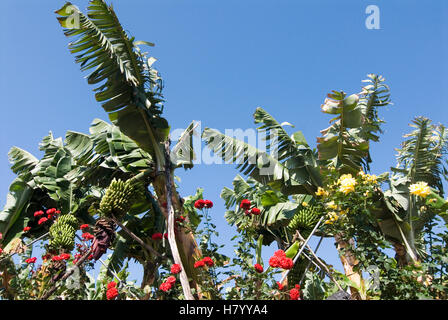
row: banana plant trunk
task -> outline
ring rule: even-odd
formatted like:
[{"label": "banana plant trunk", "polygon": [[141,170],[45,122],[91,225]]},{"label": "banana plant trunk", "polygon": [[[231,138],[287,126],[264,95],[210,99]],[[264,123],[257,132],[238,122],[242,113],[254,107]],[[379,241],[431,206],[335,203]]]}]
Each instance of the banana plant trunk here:
[{"label": "banana plant trunk", "polygon": [[[201,298],[201,292],[198,283],[200,283],[194,264],[202,255],[198,245],[194,236],[191,232],[187,233],[183,231],[181,227],[176,227],[174,234],[181,261],[190,282],[190,287],[195,289],[197,294],[197,298]],[[170,203],[175,214],[175,216],[184,216],[186,222],[188,222],[188,217],[186,217],[183,207],[183,204],[174,184],[174,179],[167,179],[167,176],[159,174],[154,178],[153,185],[159,205],[168,223],[169,216],[169,206],[164,206],[163,204],[168,202],[168,193],[171,193]],[[169,176],[173,174],[170,169]]]},{"label": "banana plant trunk", "polygon": [[[336,245],[345,274],[348,278],[360,288],[363,284],[362,275],[354,270],[354,268],[358,263],[358,262],[353,252],[350,248],[354,247],[354,239],[345,240],[343,234],[337,234],[333,237],[335,238]],[[356,300],[360,300],[361,296],[358,290],[354,287],[350,287],[351,298]]]}]

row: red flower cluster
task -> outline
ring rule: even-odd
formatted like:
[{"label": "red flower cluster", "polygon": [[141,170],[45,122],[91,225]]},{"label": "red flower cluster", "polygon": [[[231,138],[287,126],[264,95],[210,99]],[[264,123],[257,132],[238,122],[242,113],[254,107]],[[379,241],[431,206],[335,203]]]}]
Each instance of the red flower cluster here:
[{"label": "red flower cluster", "polygon": [[291,289],[289,293],[290,299],[291,300],[300,300],[300,285],[296,284],[295,287],[296,288]]},{"label": "red flower cluster", "polygon": [[282,285],[281,283],[277,281],[276,284],[277,282],[278,290],[280,290],[280,291],[284,289],[283,283]]},{"label": "red flower cluster", "polygon": [[29,258],[24,261],[28,264],[35,263],[37,259],[36,257],[31,257],[33,258]]},{"label": "red flower cluster", "polygon": [[47,253],[46,254],[42,256],[42,260],[45,261],[51,258],[51,254]]},{"label": "red flower cluster", "polygon": [[40,210],[35,212],[34,213],[34,217],[39,217],[43,215],[44,215],[44,211]]},{"label": "red flower cluster", "polygon": [[40,225],[44,223],[48,220],[46,217],[43,217],[38,220],[38,225]]},{"label": "red flower cluster", "polygon": [[173,276],[169,276],[160,286],[159,289],[165,292],[170,291],[172,287],[176,280],[177,279]]},{"label": "red flower cluster", "polygon": [[243,199],[240,204],[240,208],[244,210],[246,216],[253,215],[259,215],[261,214],[261,210],[259,208],[253,207],[251,210],[251,201],[247,199]]},{"label": "red flower cluster", "polygon": [[204,257],[203,259],[195,262],[194,267],[195,268],[203,267],[203,266],[207,265],[208,267],[212,267],[214,265],[214,261],[209,257]]},{"label": "red flower cluster", "polygon": [[292,259],[288,258],[283,250],[277,250],[274,254],[269,260],[269,265],[274,268],[278,268],[279,267],[285,269],[290,269],[292,268],[294,263]]},{"label": "red flower cluster", "polygon": [[[38,220],[38,224],[40,225],[46,222],[51,219],[55,218],[56,215],[61,213],[61,211],[60,211],[55,208],[49,208],[51,209],[47,209],[45,213],[41,210],[34,212],[34,217],[38,218],[39,217],[41,218]],[[45,217],[43,217],[45,214],[46,212],[47,216]]]},{"label": "red flower cluster", "polygon": [[194,268],[199,268],[204,266],[205,264],[203,260],[198,260],[200,261],[196,261],[194,264]]},{"label": "red flower cluster", "polygon": [[181,266],[178,264],[174,264],[171,266],[171,270],[170,270],[172,274],[177,274],[181,272]]},{"label": "red flower cluster", "polygon": [[71,255],[66,253],[64,253],[57,256],[53,256],[51,260],[53,261],[57,261],[66,260],[70,259]]},{"label": "red flower cluster", "polygon": [[254,269],[259,273],[262,273],[263,271],[263,266],[257,263],[257,264],[254,265]]},{"label": "red flower cluster", "polygon": [[116,283],[112,281],[113,282],[108,283],[107,288],[106,294],[107,300],[111,300],[115,299],[118,295],[118,291],[116,287],[117,284]]},{"label": "red flower cluster", "polygon": [[26,232],[30,230],[32,228],[28,226],[24,228],[23,231],[24,232]]},{"label": "red flower cluster", "polygon": [[82,234],[82,237],[84,240],[85,241],[93,240],[94,238],[94,236],[88,232],[86,232]]},{"label": "red flower cluster", "polygon": [[201,210],[205,207],[206,208],[212,208],[213,206],[213,202],[210,200],[198,199],[200,200],[195,201],[194,206],[197,209]]},{"label": "red flower cluster", "polygon": [[243,199],[240,204],[240,208],[244,209],[245,210],[249,210],[251,205],[251,201],[247,199]]},{"label": "red flower cluster", "polygon": [[80,226],[80,230],[81,230],[89,228],[89,225],[87,224],[83,224]]},{"label": "red flower cluster", "polygon": [[162,240],[163,238],[163,237],[162,233],[156,233],[152,235],[152,239],[155,240]]},{"label": "red flower cluster", "polygon": [[60,214],[62,212],[60,211],[55,208],[51,208],[47,210],[46,209],[47,218],[50,219],[54,218],[56,214]]}]

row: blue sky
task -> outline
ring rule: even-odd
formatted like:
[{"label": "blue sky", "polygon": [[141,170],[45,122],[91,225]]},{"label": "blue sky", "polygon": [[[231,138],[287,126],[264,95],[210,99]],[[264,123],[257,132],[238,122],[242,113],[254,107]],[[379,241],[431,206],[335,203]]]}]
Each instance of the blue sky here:
[{"label": "blue sky", "polygon": [[[309,143],[314,146],[320,131],[328,126],[329,117],[319,111],[326,94],[332,90],[343,90],[348,93],[358,93],[368,72],[384,75],[391,88],[393,105],[381,110],[380,115],[387,121],[381,142],[372,146],[373,161],[372,172],[377,174],[386,171],[395,164],[395,149],[409,130],[408,124],[415,116],[422,115],[446,125],[448,112],[444,95],[448,86],[447,71],[448,2],[444,0],[418,1],[407,0],[365,1],[360,0],[326,1],[248,0],[242,1],[186,0],[182,1],[114,0],[113,5],[123,25],[138,40],[146,40],[156,44],[150,53],[159,60],[155,64],[165,81],[165,115],[173,128],[184,128],[193,120],[200,120],[203,128],[254,128],[252,115],[256,107],[263,107],[280,122],[287,121],[295,125],[294,130],[302,130]],[[7,153],[12,146],[22,147],[39,157],[38,143],[50,130],[57,136],[64,136],[67,129],[85,132],[94,118],[108,119],[94,98],[92,92],[67,49],[68,40],[63,34],[53,12],[62,6],[63,1],[1,0],[0,5],[0,84],[2,123],[0,127],[0,206],[4,205],[9,184],[14,177],[9,168]],[[178,173],[182,180],[180,191],[183,196],[193,194],[198,186],[204,188],[204,196],[216,203],[212,213],[221,235],[220,242],[228,245],[223,252],[232,255],[233,249],[229,241],[235,230],[225,222],[223,201],[218,197],[222,188],[230,185],[237,172],[232,165],[197,165],[192,171]],[[369,30],[365,27],[366,7],[373,4],[380,8],[380,30]],[[340,263],[329,239],[320,252],[327,261],[339,267]],[[87,1],[72,1],[82,10],[86,9]]]}]

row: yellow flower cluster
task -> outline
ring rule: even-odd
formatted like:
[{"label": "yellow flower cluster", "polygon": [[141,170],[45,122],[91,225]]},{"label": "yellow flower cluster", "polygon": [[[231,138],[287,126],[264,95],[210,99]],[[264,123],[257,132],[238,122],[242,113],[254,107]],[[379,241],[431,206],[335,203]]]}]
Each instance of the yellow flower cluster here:
[{"label": "yellow flower cluster", "polygon": [[354,192],[355,188],[355,186],[357,183],[355,178],[353,178],[351,174],[344,174],[339,178],[338,183],[340,186],[339,190],[345,194],[347,194],[351,192]]},{"label": "yellow flower cluster", "polygon": [[347,214],[349,210],[347,208],[346,210],[342,210],[338,213],[334,211],[329,212],[328,214],[329,218],[323,223],[325,224],[332,224],[338,220],[339,220],[340,217]]},{"label": "yellow flower cluster", "polygon": [[429,187],[427,183],[422,181],[414,184],[410,185],[409,189],[410,193],[424,198],[430,194],[431,192]]},{"label": "yellow flower cluster", "polygon": [[323,223],[327,224],[332,224],[338,220],[339,219],[339,215],[334,211],[332,211],[328,213],[329,218]]},{"label": "yellow flower cluster", "polygon": [[334,210],[338,208],[338,206],[333,202],[335,201],[331,201],[327,203],[326,202],[326,206],[329,208],[334,209]]},{"label": "yellow flower cluster", "polygon": [[373,174],[374,175],[367,174],[365,173],[361,170],[359,173],[359,174],[363,179],[365,182],[372,183],[376,184],[378,181],[377,182],[378,177],[377,176]]},{"label": "yellow flower cluster", "polygon": [[329,192],[324,189],[320,187],[318,187],[318,191],[314,193],[318,196],[328,196],[329,194]]}]

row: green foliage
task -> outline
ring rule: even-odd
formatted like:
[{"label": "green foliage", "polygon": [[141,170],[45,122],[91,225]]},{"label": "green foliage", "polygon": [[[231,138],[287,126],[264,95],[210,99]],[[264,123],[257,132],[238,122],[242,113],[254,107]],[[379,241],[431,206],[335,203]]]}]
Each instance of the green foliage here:
[{"label": "green foliage", "polygon": [[368,170],[371,159],[369,148],[369,141],[379,141],[378,133],[382,133],[380,125],[384,122],[378,118],[378,108],[389,104],[389,90],[388,86],[384,84],[384,78],[376,75],[368,75],[368,79],[363,82],[369,83],[364,88],[360,96],[355,94],[348,96],[343,92],[333,91],[328,96],[321,108],[324,113],[337,116],[330,121],[332,125],[326,129],[320,132],[324,135],[318,139],[319,159],[341,170],[342,173],[356,173],[363,168]]},{"label": "green foliage", "polygon": [[[94,68],[87,78],[89,84],[95,85],[95,97],[109,115],[110,120],[119,127],[121,131],[132,139],[144,150],[150,153],[155,159],[159,166],[165,163],[159,142],[166,140],[169,129],[167,121],[161,117],[162,109],[161,82],[160,78],[152,68],[147,56],[142,54],[133,38],[129,37],[121,25],[112,7],[107,5],[104,0],[90,0],[88,8],[88,12],[86,16],[69,2],[57,11],[59,22],[64,29],[64,34],[73,39],[69,46],[70,52],[75,55],[75,61],[81,65],[81,70],[85,71]],[[75,10],[79,20],[79,25],[70,23]]]},{"label": "green foliage", "polygon": [[[237,163],[237,169],[244,174],[249,176],[263,185],[270,186],[274,189],[280,191],[286,195],[297,193],[305,193],[312,194],[320,183],[320,177],[317,168],[317,164],[314,153],[309,147],[302,134],[298,132],[289,137],[282,127],[274,118],[261,108],[258,107],[254,115],[255,123],[264,123],[258,130],[261,134],[265,134],[265,139],[267,143],[267,150],[262,150],[248,144],[233,137],[227,136],[213,129],[207,128],[204,131],[202,136],[206,143],[206,145],[225,161],[231,163]],[[270,154],[269,150],[273,150],[278,151],[277,154]]]}]

